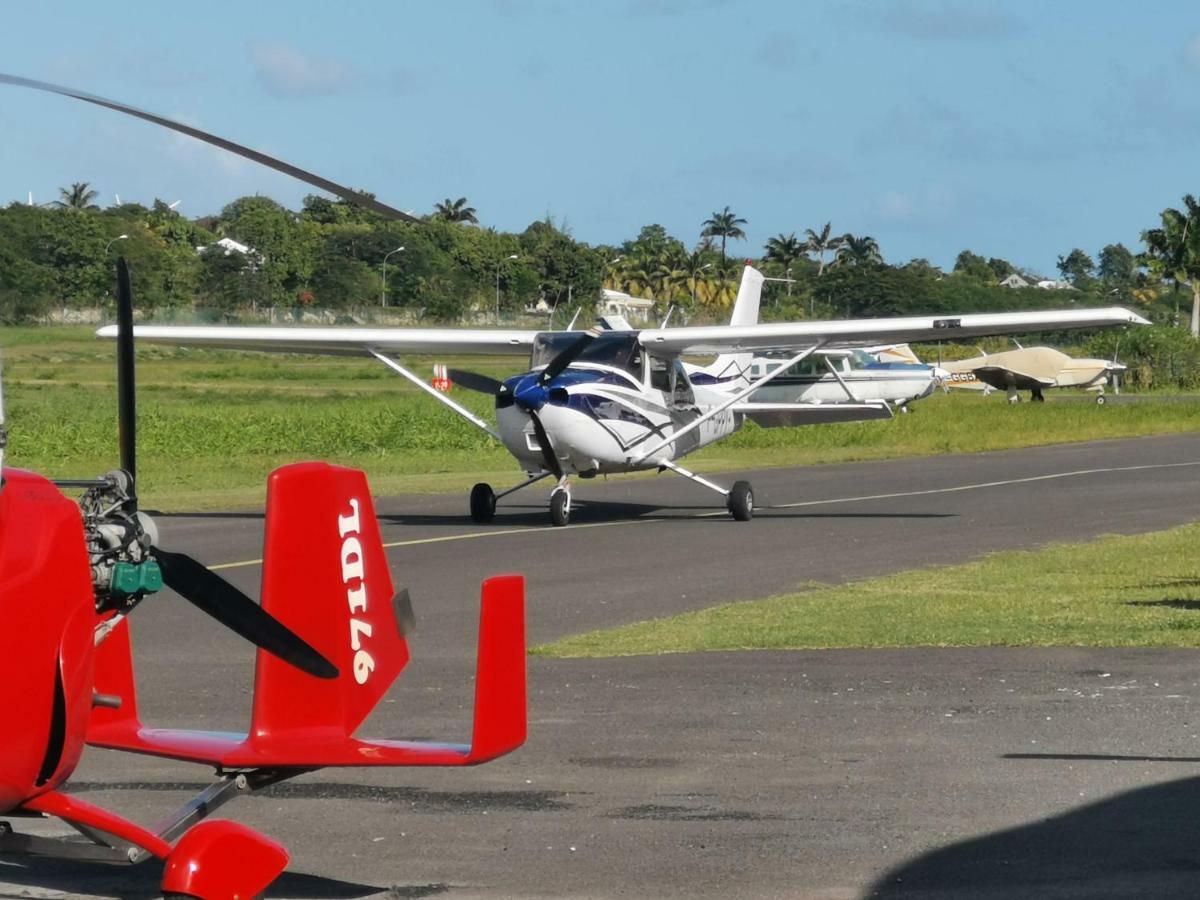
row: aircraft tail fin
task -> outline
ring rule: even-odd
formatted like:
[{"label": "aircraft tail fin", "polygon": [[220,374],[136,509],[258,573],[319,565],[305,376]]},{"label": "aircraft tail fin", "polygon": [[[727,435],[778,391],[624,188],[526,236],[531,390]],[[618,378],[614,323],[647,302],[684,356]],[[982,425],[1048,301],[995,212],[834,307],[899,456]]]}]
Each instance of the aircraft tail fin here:
[{"label": "aircraft tail fin", "polygon": [[261,603],[264,609],[310,644],[339,670],[335,679],[316,678],[259,649],[249,734],[146,728],[138,720],[127,625],[122,620],[97,651],[96,690],[112,695],[110,705],[94,709],[87,740],[95,745],[217,765],[227,768],[431,765],[475,765],[511,751],[525,741],[526,725],[524,582],[520,575],[496,576],[483,582],[472,743],[360,739],[353,735],[410,660],[406,639],[414,624],[407,591],[394,591],[366,479],[362,472],[321,463],[299,463],[276,470],[269,478]]},{"label": "aircraft tail fin", "polygon": [[407,591],[394,591],[366,478],[360,471],[318,463],[305,463],[279,468],[269,477],[261,602],[264,609],[306,640],[340,670],[336,679],[315,679],[268,652],[258,650],[250,738],[265,738],[283,732],[318,728],[348,738],[368,715],[409,661],[405,633],[413,624]]},{"label": "aircraft tail fin", "polygon": [[[753,358],[753,353],[720,354],[712,364],[700,370],[692,379],[697,383],[714,383],[727,384],[734,387],[743,387],[750,382],[750,368]],[[758,324],[762,287],[765,277],[747,261],[733,308],[729,325],[735,327]]]}]

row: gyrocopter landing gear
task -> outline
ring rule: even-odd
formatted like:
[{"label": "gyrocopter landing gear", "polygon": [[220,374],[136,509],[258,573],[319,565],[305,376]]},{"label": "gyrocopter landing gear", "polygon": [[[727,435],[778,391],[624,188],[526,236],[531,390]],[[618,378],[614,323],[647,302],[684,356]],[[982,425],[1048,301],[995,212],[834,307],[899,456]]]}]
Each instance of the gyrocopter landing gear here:
[{"label": "gyrocopter landing gear", "polygon": [[1039,386],[1038,388],[1033,388],[1031,392],[1031,402],[1045,402],[1045,398],[1043,394],[1042,390]]},{"label": "gyrocopter landing gear", "polygon": [[531,476],[521,483],[498,494],[495,493],[490,485],[486,483],[477,483],[472,489],[470,496],[470,512],[472,520],[477,523],[484,524],[491,522],[494,518],[497,501],[502,498],[549,476],[551,472],[542,472]]},{"label": "gyrocopter landing gear", "polygon": [[748,521],[752,519],[754,510],[752,488],[748,481],[737,481],[729,491],[671,461],[662,461],[659,470],[668,469],[684,477],[720,494],[726,498],[727,509],[736,521]]}]

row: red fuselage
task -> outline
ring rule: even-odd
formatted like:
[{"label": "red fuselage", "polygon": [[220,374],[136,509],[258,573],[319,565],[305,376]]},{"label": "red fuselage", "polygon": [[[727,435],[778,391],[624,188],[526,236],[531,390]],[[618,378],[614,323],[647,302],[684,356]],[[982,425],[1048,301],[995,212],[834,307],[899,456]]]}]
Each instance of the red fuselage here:
[{"label": "red fuselage", "polygon": [[96,619],[91,579],[79,507],[46,479],[22,470],[4,469],[0,497],[0,631],[0,660],[4,665],[0,683],[0,812],[8,811],[60,784],[72,773],[82,751],[91,705],[93,638]]}]

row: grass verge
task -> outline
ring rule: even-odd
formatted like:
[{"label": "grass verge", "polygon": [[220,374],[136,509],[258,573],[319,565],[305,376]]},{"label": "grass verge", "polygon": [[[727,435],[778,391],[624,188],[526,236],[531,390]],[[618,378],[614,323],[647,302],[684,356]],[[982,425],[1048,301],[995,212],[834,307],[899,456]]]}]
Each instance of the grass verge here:
[{"label": "grass verge", "polygon": [[[516,483],[516,466],[502,447],[370,359],[275,355],[143,346],[138,351],[139,422],[139,493],[149,506],[172,510],[260,506],[270,469],[298,459],[321,459],[366,469],[376,493],[466,491],[473,482]],[[1102,408],[1071,392],[1061,392],[1046,403],[1009,406],[1002,398],[939,394],[913,405],[914,413],[889,421],[764,430],[753,425],[689,458],[689,465],[701,472],[882,459],[953,452],[972,452],[1095,439],[1200,430],[1200,399],[1151,396]],[[116,465],[116,427],[113,344],[95,341],[90,328],[5,329],[1,334],[10,443],[6,462],[56,476],[92,476]],[[436,360],[502,378],[522,368],[522,358],[443,358]],[[492,397],[457,389],[454,397],[487,419],[493,418]],[[428,373],[431,360],[406,359],[417,372]]]},{"label": "grass verge", "polygon": [[1137,646],[1200,647],[1200,561],[1194,551],[1200,539],[1200,523],[1138,536],[1110,536],[1080,544],[1054,545],[1040,550],[1001,552],[967,564],[915,570],[838,586],[815,584],[799,592],[752,602],[732,603],[678,616],[582,634],[533,649],[535,655],[551,657],[601,657],[720,650],[933,646]]}]

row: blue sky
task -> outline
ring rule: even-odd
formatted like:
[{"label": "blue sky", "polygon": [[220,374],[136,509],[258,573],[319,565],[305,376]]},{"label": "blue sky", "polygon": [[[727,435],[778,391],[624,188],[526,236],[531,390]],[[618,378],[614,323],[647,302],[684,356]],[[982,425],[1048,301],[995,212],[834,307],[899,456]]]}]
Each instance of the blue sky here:
[{"label": "blue sky", "polygon": [[[767,237],[833,222],[834,231],[873,235],[891,263],[921,256],[947,267],[964,247],[1051,274],[1057,257],[1078,245],[1094,256],[1105,243],[1120,241],[1137,250],[1139,231],[1156,223],[1159,210],[1200,189],[1200,7],[1193,3],[1041,2],[986,3],[928,0],[822,3],[721,0],[475,0],[338,4],[296,1],[186,7],[167,3],[49,3],[6,6],[1,71],[76,87],[195,124],[377,195],[398,208],[426,213],[440,199],[466,195],[485,225],[515,231],[549,214],[587,243],[618,243],[654,221],[692,245],[706,216],[727,205],[748,220],[747,239],[730,250],[757,255]],[[213,212],[238,195],[260,192],[296,207],[308,187],[183,137],[71,100],[0,85],[0,202],[53,199],[61,185],[88,180],[104,201],[182,200],[180,211],[192,216]]]}]

